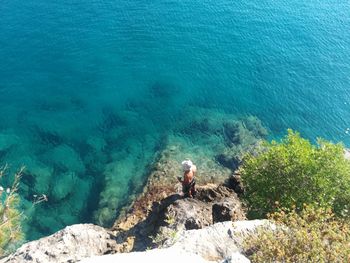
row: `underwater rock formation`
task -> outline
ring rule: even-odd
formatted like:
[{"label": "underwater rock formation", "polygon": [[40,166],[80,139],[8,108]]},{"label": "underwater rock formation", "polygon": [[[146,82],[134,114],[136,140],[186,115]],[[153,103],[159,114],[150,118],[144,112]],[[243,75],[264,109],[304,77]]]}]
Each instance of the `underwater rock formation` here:
[{"label": "underwater rock formation", "polygon": [[45,153],[44,157],[43,158],[52,163],[54,166],[63,171],[72,171],[77,173],[82,174],[85,172],[85,167],[78,153],[71,147],[67,145],[60,145]]},{"label": "underwater rock formation", "polygon": [[[183,137],[188,139],[193,145],[200,145],[201,149],[206,152],[207,157],[212,158],[223,166],[229,169],[233,172],[237,169],[241,162],[245,153],[254,153],[256,148],[259,147],[261,140],[267,138],[267,130],[258,118],[253,116],[249,116],[237,118],[237,116],[221,112],[194,107],[187,110],[191,113],[191,118],[182,120],[175,130],[175,134],[179,134]],[[210,149],[206,149],[206,145],[210,145]]]},{"label": "underwater rock formation", "polygon": [[[258,120],[241,120],[237,135],[231,124],[236,123],[237,117],[214,109],[207,109],[191,106],[177,107],[183,103],[172,96],[178,92],[178,87],[156,80],[145,93],[146,100],[131,101],[123,108],[119,105],[106,105],[95,113],[93,121],[82,118],[77,126],[76,116],[53,112],[49,103],[36,113],[22,116],[23,122],[20,126],[25,132],[16,134],[13,130],[3,130],[0,136],[0,157],[9,162],[14,169],[22,165],[26,166],[22,181],[20,192],[23,207],[28,213],[24,228],[28,239],[33,239],[58,230],[67,225],[79,222],[91,222],[105,226],[111,226],[119,214],[123,214],[140,193],[143,197],[134,204],[152,206],[147,202],[140,201],[153,199],[158,201],[168,195],[181,192],[181,185],[177,183],[176,177],[181,175],[180,165],[182,160],[186,158],[192,159],[198,165],[197,182],[201,185],[224,182],[232,173],[240,159],[236,159],[236,154],[242,147],[231,142],[238,135],[240,142],[248,144],[254,136],[262,136],[264,132]],[[45,193],[49,201],[32,208],[33,196]],[[149,176],[149,183],[146,187],[147,197],[141,194]],[[71,113],[68,105],[61,105],[63,110]],[[174,113],[174,104],[179,110]],[[155,97],[159,103],[152,103]],[[80,111],[80,106],[73,109]]]},{"label": "underwater rock formation", "polygon": [[260,147],[260,141],[266,138],[267,134],[267,130],[263,126],[260,120],[252,116],[240,120],[226,121],[223,122],[223,136],[226,147],[222,151],[222,152],[216,155],[216,159],[219,163],[233,171],[235,171],[242,162],[242,160],[245,154],[250,153],[254,154],[257,148]]},{"label": "underwater rock formation", "polygon": [[18,137],[15,135],[11,134],[1,133],[0,136],[0,152],[2,152],[6,151],[11,147],[19,143],[19,137]]},{"label": "underwater rock formation", "polygon": [[54,187],[52,193],[50,197],[53,201],[58,202],[63,200],[69,196],[77,187],[77,183],[76,176],[74,172],[69,172],[61,174],[60,175],[55,182]]},{"label": "underwater rock formation", "polygon": [[143,185],[146,177],[147,168],[147,163],[152,162],[154,142],[153,140],[146,140],[142,143],[134,143],[126,149],[115,151],[110,162],[105,164],[103,172],[103,188],[98,197],[98,201],[97,208],[94,213],[94,222],[103,226],[111,226],[118,215],[120,210],[126,205],[131,202],[134,197],[135,192],[141,191]]},{"label": "underwater rock formation", "polygon": [[159,98],[168,100],[169,99],[173,98],[181,92],[181,90],[178,86],[172,85],[173,84],[157,81],[151,85],[149,89],[149,94],[150,92],[151,97],[157,98],[159,101]]}]

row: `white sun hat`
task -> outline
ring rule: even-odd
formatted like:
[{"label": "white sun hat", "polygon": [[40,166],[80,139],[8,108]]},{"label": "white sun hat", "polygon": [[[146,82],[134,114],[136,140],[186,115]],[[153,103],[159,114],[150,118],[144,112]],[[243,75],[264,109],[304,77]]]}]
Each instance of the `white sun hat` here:
[{"label": "white sun hat", "polygon": [[185,159],[182,163],[183,171],[190,171],[193,165],[192,161],[188,159],[186,161]]}]

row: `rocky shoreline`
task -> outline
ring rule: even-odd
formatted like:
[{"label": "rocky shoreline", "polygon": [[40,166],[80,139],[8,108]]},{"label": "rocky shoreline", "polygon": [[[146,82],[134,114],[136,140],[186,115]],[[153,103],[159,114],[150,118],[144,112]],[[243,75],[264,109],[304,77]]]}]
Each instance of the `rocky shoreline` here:
[{"label": "rocky shoreline", "polygon": [[197,181],[199,186],[197,189],[197,195],[195,199],[183,198],[181,195],[181,184],[177,181],[176,177],[179,173],[180,164],[175,156],[178,152],[177,146],[169,146],[161,152],[158,159],[154,164],[147,182],[142,193],[134,201],[119,217],[111,228],[112,233],[118,238],[118,252],[123,252],[142,251],[148,248],[155,248],[165,241],[166,237],[180,231],[194,229],[199,229],[217,222],[232,220],[233,221],[245,219],[245,213],[236,193],[231,188],[228,180],[226,186],[222,184],[228,176],[226,172],[214,178],[209,175],[215,174],[217,167],[203,171],[197,175]]},{"label": "rocky shoreline", "polygon": [[[220,262],[233,256],[227,251],[237,252],[238,257],[248,260],[240,252],[238,237],[233,235],[232,223],[241,225],[240,232],[252,228],[251,224],[260,225],[260,220],[253,223],[246,220],[245,212],[238,196],[242,191],[238,173],[233,173],[240,161],[239,153],[253,149],[260,136],[260,122],[253,118],[248,119],[240,122],[223,120],[219,121],[222,130],[218,129],[218,122],[210,119],[200,121],[198,133],[203,133],[203,124],[206,129],[203,134],[212,134],[212,129],[217,129],[223,145],[226,150],[215,156],[207,156],[198,145],[193,145],[192,149],[193,153],[188,156],[188,145],[175,136],[167,144],[151,167],[149,176],[142,192],[130,205],[119,212],[119,216],[111,228],[104,228],[90,224],[81,224],[70,226],[50,236],[24,244],[13,254],[1,260],[0,263],[25,262],[76,262],[94,256],[109,254],[121,255],[125,253],[147,253],[142,251],[167,249],[174,246],[185,250],[183,246],[194,247],[189,253],[199,255],[206,260]],[[197,184],[197,194],[195,198],[182,198],[181,193],[181,185],[176,178],[181,173],[180,164],[182,158],[196,156],[199,170],[196,176]],[[192,245],[189,238],[186,242],[182,239],[188,235],[192,235],[194,239],[199,235],[197,243]],[[207,243],[212,245],[211,249],[204,250]],[[223,241],[217,244],[216,239]],[[254,135],[258,138],[253,140]],[[230,248],[235,245],[235,249]]]},{"label": "rocky shoreline", "polygon": [[[155,169],[150,177],[143,193],[134,202],[125,215],[119,218],[111,229],[107,229],[91,224],[81,224],[70,226],[52,235],[23,245],[15,253],[0,261],[1,263],[24,262],[75,262],[85,259],[89,262],[108,262],[101,259],[87,259],[93,256],[103,255],[124,253],[145,251],[149,257],[157,257],[157,253],[170,253],[187,250],[192,246],[192,250],[187,252],[190,258],[195,257],[199,263],[199,259],[219,261],[232,257],[231,253],[236,252],[236,257],[242,258],[239,247],[237,247],[237,237],[232,236],[233,230],[232,220],[238,224],[245,224],[245,214],[237,195],[228,185],[211,183],[198,187],[196,198],[184,198],[174,191],[176,184],[156,184],[155,181],[161,181],[166,178],[159,177],[159,170]],[[163,252],[146,252],[150,250],[162,250],[167,249]],[[261,224],[257,221],[253,224]],[[198,241],[193,242],[197,237]]]},{"label": "rocky shoreline", "polygon": [[[171,147],[164,150],[155,164],[142,193],[124,212],[110,229],[103,228],[92,224],[81,224],[70,226],[50,236],[23,245],[15,253],[0,261],[1,263],[22,262],[76,262],[89,257],[108,254],[146,251],[152,249],[170,248],[178,238],[183,238],[190,230],[193,236],[196,230],[209,231],[205,242],[212,242],[208,240],[214,237],[210,231],[214,231],[223,226],[216,223],[246,220],[245,212],[230,180],[220,183],[214,181],[222,180],[222,177],[211,178],[204,172],[197,176],[198,185],[196,198],[183,198],[179,192],[180,185],[176,180],[179,165],[171,155],[176,151]],[[208,251],[207,259],[223,260],[231,255],[219,256],[213,252]],[[232,224],[225,223],[225,228],[230,228]],[[216,251],[224,248],[212,248]],[[222,234],[228,233],[225,229]],[[209,174],[215,172],[208,170]],[[195,249],[193,254],[198,254]],[[181,240],[180,244],[184,244]]]},{"label": "rocky shoreline", "polygon": [[209,169],[197,175],[197,180],[198,186],[196,199],[181,198],[181,184],[177,181],[176,177],[179,173],[178,168],[180,165],[173,156],[176,152],[171,146],[164,150],[155,164],[142,193],[132,204],[116,221],[111,230],[122,242],[119,252],[124,252],[139,251],[155,245],[150,236],[154,237],[163,235],[167,237],[167,233],[177,231],[203,228],[217,222],[232,220],[241,220],[245,219],[245,213],[236,193],[230,188],[229,179],[224,186],[224,178],[227,178],[227,174],[213,178],[208,175],[215,174],[215,171]]}]

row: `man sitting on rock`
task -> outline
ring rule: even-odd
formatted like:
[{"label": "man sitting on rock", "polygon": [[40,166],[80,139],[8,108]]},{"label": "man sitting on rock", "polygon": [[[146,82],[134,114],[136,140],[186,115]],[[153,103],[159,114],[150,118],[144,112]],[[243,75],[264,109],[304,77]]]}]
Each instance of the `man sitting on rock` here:
[{"label": "man sitting on rock", "polygon": [[195,165],[193,164],[191,160],[188,159],[182,162],[183,171],[184,171],[183,179],[180,177],[178,177],[178,179],[182,184],[182,190],[184,194],[184,197],[188,197],[192,198],[194,197],[196,193],[195,188],[195,174],[197,170]]}]

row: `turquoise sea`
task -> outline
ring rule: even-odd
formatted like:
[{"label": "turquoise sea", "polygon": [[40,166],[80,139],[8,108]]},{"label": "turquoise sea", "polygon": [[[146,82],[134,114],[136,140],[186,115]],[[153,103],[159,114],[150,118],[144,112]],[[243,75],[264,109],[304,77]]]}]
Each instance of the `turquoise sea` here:
[{"label": "turquoise sea", "polygon": [[[9,163],[14,170],[22,165],[26,166],[21,188],[22,204],[29,211],[25,229],[28,240],[49,234],[67,225],[80,222],[110,223],[121,207],[129,203],[140,190],[146,179],[147,169],[166,137],[184,123],[189,123],[209,110],[236,116],[254,115],[258,117],[269,130],[270,138],[279,138],[290,128],[300,131],[302,135],[313,140],[318,136],[350,145],[350,20],[350,2],[342,0],[329,2],[318,0],[300,1],[292,0],[258,1],[200,0],[156,0],[152,1],[138,0],[65,0],[55,1],[33,0],[2,0],[0,5],[0,155],[2,164]],[[50,200],[33,208],[31,202],[33,195],[45,192]]]}]

